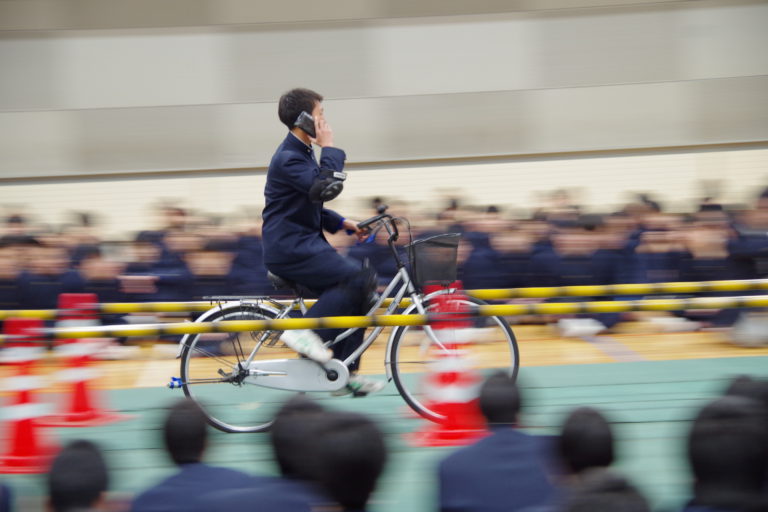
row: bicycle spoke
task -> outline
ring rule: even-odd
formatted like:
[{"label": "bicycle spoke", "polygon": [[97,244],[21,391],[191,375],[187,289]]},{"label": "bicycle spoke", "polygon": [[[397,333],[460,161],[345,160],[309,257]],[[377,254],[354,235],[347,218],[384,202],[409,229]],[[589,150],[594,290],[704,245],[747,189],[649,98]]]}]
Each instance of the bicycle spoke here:
[{"label": "bicycle spoke", "polygon": [[242,343],[240,342],[240,338],[238,334],[234,335],[234,339],[236,339],[236,343],[233,343],[234,350],[238,363],[239,363],[245,360],[244,352],[242,348]]},{"label": "bicycle spoke", "polygon": [[213,360],[217,361],[226,366],[232,368],[234,368],[237,364],[233,365],[229,360],[225,359],[221,356],[195,346],[193,349],[195,352],[210,358]]}]

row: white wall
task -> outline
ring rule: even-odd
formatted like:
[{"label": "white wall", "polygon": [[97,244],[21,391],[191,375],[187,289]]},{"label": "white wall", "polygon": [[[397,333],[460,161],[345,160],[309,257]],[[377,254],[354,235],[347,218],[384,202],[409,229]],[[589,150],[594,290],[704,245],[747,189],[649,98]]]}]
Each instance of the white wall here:
[{"label": "white wall", "polygon": [[[264,167],[282,130],[275,116],[277,96],[291,87],[304,84],[325,94],[328,114],[339,137],[346,142],[351,162],[391,162],[419,159],[679,146],[768,141],[768,2],[741,0],[703,0],[695,2],[581,0],[538,2],[478,2],[475,11],[459,2],[425,2],[422,11],[403,2],[350,5],[355,2],[329,3],[326,18],[318,8],[307,8],[302,23],[282,8],[257,9],[245,2],[190,1],[188,10],[159,10],[155,20],[128,1],[109,0],[116,11],[109,17],[103,5],[89,0],[34,0],[41,12],[51,9],[47,21],[20,6],[23,2],[3,0],[4,17],[0,38],[0,178],[88,175],[103,173]],[[242,24],[183,25],[197,19],[235,21],[242,10]],[[53,26],[65,29],[26,30],[29,26]]]}]

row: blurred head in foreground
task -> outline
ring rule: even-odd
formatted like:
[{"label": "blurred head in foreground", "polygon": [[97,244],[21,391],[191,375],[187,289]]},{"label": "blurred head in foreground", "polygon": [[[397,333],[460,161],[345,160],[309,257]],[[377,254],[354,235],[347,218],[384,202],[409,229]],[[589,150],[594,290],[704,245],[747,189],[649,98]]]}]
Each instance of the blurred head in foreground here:
[{"label": "blurred head in foreground", "polygon": [[502,372],[497,372],[490,376],[483,384],[480,389],[479,402],[480,409],[489,426],[516,426],[521,408],[521,397],[519,389],[515,381],[508,375]]},{"label": "blurred head in foreground", "polygon": [[83,440],[77,440],[68,444],[56,457],[47,476],[48,492],[48,510],[52,512],[73,512],[77,510],[103,510],[103,499],[109,483],[108,470],[100,448],[92,442]]}]

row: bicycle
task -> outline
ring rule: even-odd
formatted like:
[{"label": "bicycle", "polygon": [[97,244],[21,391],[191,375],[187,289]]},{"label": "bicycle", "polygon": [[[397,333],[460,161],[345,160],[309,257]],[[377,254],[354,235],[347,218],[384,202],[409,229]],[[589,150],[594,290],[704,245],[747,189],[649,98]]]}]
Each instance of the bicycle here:
[{"label": "bicycle", "polygon": [[[180,342],[181,373],[180,384],[186,396],[200,404],[211,425],[225,432],[260,432],[269,429],[275,410],[292,394],[299,392],[335,392],[345,387],[350,375],[348,365],[370,348],[385,328],[375,326],[356,351],[343,361],[335,359],[324,365],[301,357],[279,341],[282,331],[259,331],[212,335],[198,334],[185,335]],[[399,238],[398,221],[406,221],[386,213],[386,207],[381,207],[377,215],[358,224],[359,229],[372,232],[371,239],[383,228],[388,233],[387,244],[397,265],[397,271],[366,314],[371,315],[395,292],[384,314],[394,314],[403,298],[410,297],[410,303],[400,314],[425,314],[433,308],[435,295],[456,291],[446,287],[425,296],[416,285],[437,277],[446,284],[455,281],[458,234],[438,235],[409,243],[409,256],[417,281],[412,280],[408,265],[402,261],[395,245]],[[434,409],[420,375],[446,350],[430,326],[416,327],[403,326],[393,328],[387,341],[384,364],[387,380],[392,381],[407,404],[422,417],[438,422],[445,418]],[[292,300],[282,302],[268,296],[246,297],[208,297],[217,304],[194,321],[201,322],[290,318],[293,311],[298,310],[305,314],[307,306],[300,288],[273,275],[269,276],[276,288],[290,286],[296,295]],[[482,332],[489,342],[468,344],[474,366],[481,372],[503,370],[515,379],[519,368],[519,351],[513,331],[504,317],[489,317],[478,321],[487,322]],[[325,344],[330,346],[348,337],[356,329],[347,329]],[[433,264],[421,260],[445,249],[441,261]],[[461,301],[473,305],[485,304],[482,300],[466,297]],[[487,324],[496,329],[490,337]]]}]

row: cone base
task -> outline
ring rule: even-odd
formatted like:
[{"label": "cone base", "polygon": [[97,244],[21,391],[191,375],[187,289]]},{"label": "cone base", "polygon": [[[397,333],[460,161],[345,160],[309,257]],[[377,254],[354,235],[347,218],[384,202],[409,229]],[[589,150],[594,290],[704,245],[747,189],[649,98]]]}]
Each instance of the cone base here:
[{"label": "cone base", "polygon": [[112,411],[90,411],[82,413],[68,413],[52,415],[42,418],[36,422],[38,425],[46,427],[79,427],[98,426],[116,422],[123,421],[133,418],[133,416],[119,413]]},{"label": "cone base", "polygon": [[487,430],[483,429],[468,429],[448,430],[440,426],[435,426],[426,428],[416,432],[404,434],[404,438],[411,446],[420,447],[437,447],[460,446],[471,444],[489,434]]},{"label": "cone base", "polygon": [[57,447],[51,446],[47,446],[41,450],[42,453],[35,455],[8,455],[0,456],[0,474],[38,474],[48,472],[49,468],[54,456],[57,451]]}]

